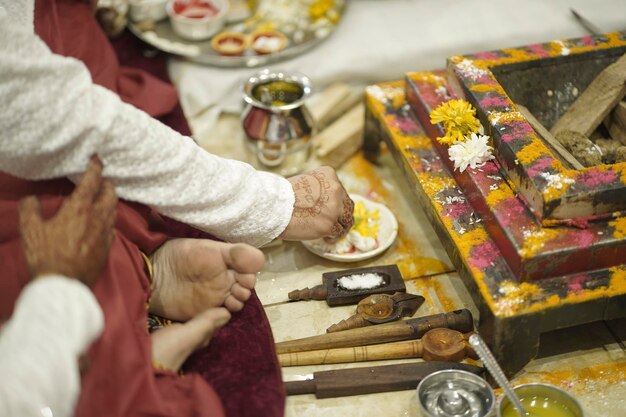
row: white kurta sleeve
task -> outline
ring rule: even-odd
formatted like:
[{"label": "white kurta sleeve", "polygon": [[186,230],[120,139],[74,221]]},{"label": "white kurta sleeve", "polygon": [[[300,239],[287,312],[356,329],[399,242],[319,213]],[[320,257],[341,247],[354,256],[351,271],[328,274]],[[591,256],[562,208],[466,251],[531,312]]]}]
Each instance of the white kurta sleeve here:
[{"label": "white kurta sleeve", "polygon": [[80,390],[79,357],[102,332],[104,325],[103,313],[91,291],[79,281],[60,276],[48,276],[36,279],[27,285],[18,298],[12,317],[0,330],[0,412],[1,416],[42,416],[51,415],[63,417],[72,417]]},{"label": "white kurta sleeve", "polygon": [[69,176],[74,178],[85,170],[91,155],[97,153],[104,163],[104,175],[112,181],[120,198],[149,205],[161,213],[201,229],[229,241],[241,241],[260,246],[278,236],[288,225],[293,208],[294,196],[290,183],[280,176],[257,171],[247,164],[214,156],[200,148],[191,139],[181,135],[134,107],[124,103],[111,91],[93,84],[88,71],[78,60],[53,54],[29,28],[11,19],[7,12],[0,9],[0,96],[3,105],[0,114],[0,170],[28,179],[45,179]]}]

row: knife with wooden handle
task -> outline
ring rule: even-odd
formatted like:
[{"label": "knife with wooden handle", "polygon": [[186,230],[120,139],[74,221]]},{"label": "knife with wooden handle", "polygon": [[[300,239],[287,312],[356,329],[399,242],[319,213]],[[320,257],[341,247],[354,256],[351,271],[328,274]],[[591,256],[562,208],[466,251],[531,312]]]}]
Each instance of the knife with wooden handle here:
[{"label": "knife with wooden handle", "polygon": [[316,398],[328,398],[384,392],[415,389],[421,380],[428,375],[439,370],[450,369],[462,370],[481,375],[485,369],[476,366],[460,363],[437,361],[431,361],[380,366],[322,371],[313,373],[313,379],[298,381],[291,381],[285,382],[285,388],[288,395],[315,394]]}]

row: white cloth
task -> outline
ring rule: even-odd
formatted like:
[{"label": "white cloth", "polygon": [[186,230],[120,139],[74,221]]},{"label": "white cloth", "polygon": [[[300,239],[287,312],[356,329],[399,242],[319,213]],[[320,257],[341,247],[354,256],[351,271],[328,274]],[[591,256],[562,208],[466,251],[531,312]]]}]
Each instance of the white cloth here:
[{"label": "white cloth", "polygon": [[0,330],[0,415],[6,417],[28,417],[41,416],[67,417],[72,416],[80,390],[80,378],[78,358],[103,331],[104,321],[102,310],[90,289],[77,280],[55,275],[38,277],[26,286],[17,300],[12,317]]},{"label": "white cloth", "polygon": [[0,116],[0,169],[26,179],[44,179],[69,176],[74,177],[84,171],[92,154],[97,153],[104,163],[104,176],[112,181],[120,198],[146,204],[166,215],[197,227],[228,241],[243,241],[259,247],[277,237],[288,225],[293,210],[294,196],[290,183],[284,178],[268,173],[257,171],[247,164],[217,157],[204,151],[191,140],[181,135],[132,106],[124,103],[113,92],[92,83],[88,70],[77,60],[53,54],[33,32],[33,0],[0,0],[0,96],[3,106]]},{"label": "white cloth", "polygon": [[[448,56],[583,36],[589,34],[572,16],[569,8],[574,8],[606,32],[626,29],[626,0],[386,0],[382,1],[348,0],[344,16],[333,34],[313,49],[290,60],[272,64],[268,68],[302,72],[311,78],[315,90],[320,91],[333,82],[340,81],[359,87],[379,82],[401,79],[406,72],[444,68]],[[237,69],[213,67],[172,59],[169,67],[171,76],[177,87],[185,113],[192,118],[202,113],[202,129],[208,129],[211,121],[207,114],[215,115],[220,111],[239,111],[241,107],[241,87],[247,78],[258,70],[247,68]]]}]

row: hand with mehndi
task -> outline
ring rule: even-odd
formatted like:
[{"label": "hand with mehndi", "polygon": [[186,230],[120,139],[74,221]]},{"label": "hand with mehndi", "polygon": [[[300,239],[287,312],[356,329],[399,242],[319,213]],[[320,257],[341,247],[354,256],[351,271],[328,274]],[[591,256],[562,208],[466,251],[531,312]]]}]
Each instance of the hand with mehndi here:
[{"label": "hand with mehndi", "polygon": [[20,225],[24,250],[30,273],[33,278],[46,274],[57,274],[78,279],[89,287],[96,281],[105,263],[113,237],[113,227],[115,222],[117,198],[112,184],[102,178],[102,163],[97,157],[93,157],[85,173],[74,191],[66,200],[54,216],[47,220],[43,219],[39,202],[35,196],[30,196],[22,200],[20,208]]},{"label": "hand with mehndi", "polygon": [[354,222],[353,212],[354,205],[338,178],[333,168],[324,166],[304,174],[298,175],[288,179],[292,185],[295,196],[294,209],[291,220],[282,236],[286,240],[309,240],[323,238],[330,242],[336,241],[348,233]]}]

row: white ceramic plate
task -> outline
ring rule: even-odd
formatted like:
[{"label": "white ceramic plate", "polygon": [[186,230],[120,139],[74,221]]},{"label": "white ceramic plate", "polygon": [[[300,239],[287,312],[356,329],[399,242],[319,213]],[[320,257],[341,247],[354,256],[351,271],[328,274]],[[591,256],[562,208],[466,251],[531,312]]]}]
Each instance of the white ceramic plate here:
[{"label": "white ceramic plate", "polygon": [[370,251],[364,252],[357,251],[352,253],[346,253],[344,254],[325,251],[314,245],[313,241],[303,241],[302,243],[306,249],[317,255],[330,260],[341,262],[355,262],[371,258],[380,254],[390,247],[397,237],[398,224],[396,219],[392,212],[384,205],[374,202],[360,195],[349,195],[354,202],[362,201],[368,211],[379,210],[379,228],[377,238],[379,244],[378,247]]}]

